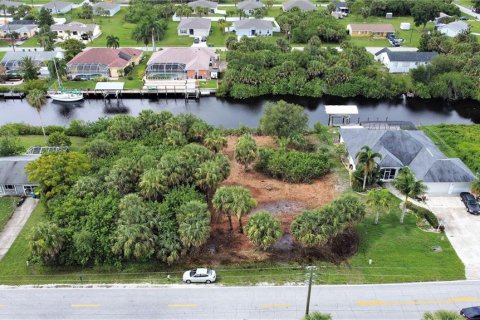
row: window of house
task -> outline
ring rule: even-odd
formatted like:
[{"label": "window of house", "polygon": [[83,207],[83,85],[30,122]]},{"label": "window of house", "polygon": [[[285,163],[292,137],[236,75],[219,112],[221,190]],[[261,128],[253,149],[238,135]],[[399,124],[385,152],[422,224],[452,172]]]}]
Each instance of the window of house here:
[{"label": "window of house", "polygon": [[384,168],[380,170],[381,179],[384,180],[393,180],[395,177],[397,169],[393,168]]},{"label": "window of house", "polygon": [[73,31],[72,34],[74,35],[78,35],[78,32],[77,31]]},{"label": "window of house", "polygon": [[4,189],[7,191],[8,189],[8,191],[15,190],[15,186],[13,185],[4,185]]}]

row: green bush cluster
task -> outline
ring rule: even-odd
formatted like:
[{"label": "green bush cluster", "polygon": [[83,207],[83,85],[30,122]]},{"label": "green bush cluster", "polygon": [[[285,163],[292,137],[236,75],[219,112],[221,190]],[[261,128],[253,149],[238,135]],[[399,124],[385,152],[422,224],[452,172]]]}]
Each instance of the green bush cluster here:
[{"label": "green bush cluster", "polygon": [[422,218],[426,219],[431,226],[436,229],[439,227],[439,223],[438,219],[434,213],[429,210],[425,208],[421,207],[415,205],[410,202],[407,203],[407,207],[410,211],[411,210],[421,218]]},{"label": "green bush cluster", "polygon": [[302,152],[294,150],[276,150],[268,148],[264,148],[259,150],[259,159],[255,165],[255,169],[270,176],[281,179],[288,182],[295,183],[309,183],[329,172],[332,166],[330,159],[330,154],[327,150],[322,150],[315,152]]}]

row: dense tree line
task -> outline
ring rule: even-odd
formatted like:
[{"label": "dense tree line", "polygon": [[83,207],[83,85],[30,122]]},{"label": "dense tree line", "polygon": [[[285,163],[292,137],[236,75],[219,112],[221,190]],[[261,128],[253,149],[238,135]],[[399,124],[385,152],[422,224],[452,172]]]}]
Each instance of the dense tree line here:
[{"label": "dense tree line", "polygon": [[[182,255],[203,245],[210,236],[210,215],[208,204],[220,183],[229,175],[230,165],[227,157],[220,153],[216,153],[201,144],[214,132],[212,127],[192,115],[174,116],[167,112],[156,113],[144,110],[137,118],[129,116],[118,116],[88,124],[80,122],[74,123],[67,131],[89,137],[84,152],[61,152],[44,155],[28,166],[27,171],[32,179],[39,182],[39,190],[46,204],[48,221],[35,227],[30,239],[33,260],[49,264],[84,265],[107,263],[112,264],[127,261],[143,261],[152,259],[172,263]],[[63,133],[56,133],[49,139],[65,145]],[[235,215],[241,219],[239,211],[235,207]]]},{"label": "dense tree line", "polygon": [[325,11],[317,12],[302,12],[298,10],[292,10],[292,11],[284,13],[277,18],[277,21],[280,26],[282,31],[286,34],[290,41],[296,43],[307,43],[313,36],[317,36],[321,41],[330,42],[339,42],[345,39],[347,35],[344,26],[336,19]]},{"label": "dense tree line", "polygon": [[390,75],[386,70],[374,61],[371,55],[364,48],[358,47],[346,42],[341,44],[342,51],[331,48],[320,48],[318,37],[314,36],[308,43],[303,51],[284,51],[280,45],[268,43],[261,39],[243,38],[239,41],[230,38],[227,44],[230,49],[227,53],[228,67],[217,94],[221,96],[230,96],[236,98],[245,98],[270,94],[277,95],[290,94],[294,95],[320,97],[325,94],[335,95],[344,97],[361,96],[372,98],[386,98],[395,97],[407,91],[407,78]]}]

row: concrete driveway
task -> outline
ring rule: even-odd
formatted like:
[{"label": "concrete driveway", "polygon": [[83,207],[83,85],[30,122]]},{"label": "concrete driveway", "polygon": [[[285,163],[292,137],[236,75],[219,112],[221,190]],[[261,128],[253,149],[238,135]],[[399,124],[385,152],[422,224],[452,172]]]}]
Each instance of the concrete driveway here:
[{"label": "concrete driveway", "polygon": [[432,197],[426,202],[432,211],[436,214],[439,219],[445,226],[446,234],[452,245],[456,251],[459,257],[465,265],[467,279],[480,279],[480,216],[476,216],[469,214],[459,196],[447,196],[443,197]]}]

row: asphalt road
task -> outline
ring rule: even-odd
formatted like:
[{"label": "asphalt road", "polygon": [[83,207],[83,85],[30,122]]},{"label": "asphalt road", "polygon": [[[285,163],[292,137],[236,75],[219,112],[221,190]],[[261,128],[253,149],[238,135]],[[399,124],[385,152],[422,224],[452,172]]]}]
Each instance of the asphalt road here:
[{"label": "asphalt road", "polygon": [[[0,288],[0,319],[211,319],[300,319],[304,314],[307,290],[307,286],[274,286],[228,287],[201,285],[180,285],[176,287],[52,288]],[[331,313],[334,319],[420,319],[424,312],[440,309],[459,310],[464,307],[480,304],[480,281],[475,281],[379,285],[365,285],[313,286],[312,291],[311,310]]]}]

